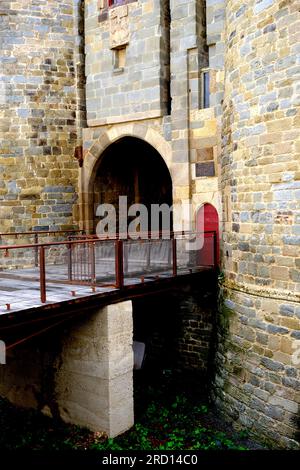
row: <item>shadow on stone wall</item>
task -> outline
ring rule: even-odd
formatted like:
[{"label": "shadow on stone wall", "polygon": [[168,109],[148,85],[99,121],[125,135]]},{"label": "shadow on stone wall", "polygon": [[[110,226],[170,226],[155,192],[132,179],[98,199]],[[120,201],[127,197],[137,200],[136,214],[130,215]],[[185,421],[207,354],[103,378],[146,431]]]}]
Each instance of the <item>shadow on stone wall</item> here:
[{"label": "shadow on stone wall", "polygon": [[159,295],[155,295],[133,301],[134,339],[146,343],[146,349],[144,365],[145,374],[155,374],[164,371],[170,371],[182,373],[186,376],[192,378],[194,382],[200,382],[202,387],[208,392],[214,368],[214,354],[215,348],[213,344],[215,335],[214,331],[217,307],[217,282],[215,273],[200,273],[195,279],[179,283],[177,288]]}]

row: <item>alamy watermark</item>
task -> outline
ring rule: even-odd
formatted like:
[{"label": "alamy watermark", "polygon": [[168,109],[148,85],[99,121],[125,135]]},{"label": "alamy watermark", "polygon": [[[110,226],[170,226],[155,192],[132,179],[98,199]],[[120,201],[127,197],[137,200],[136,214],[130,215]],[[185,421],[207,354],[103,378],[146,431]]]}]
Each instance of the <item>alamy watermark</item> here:
[{"label": "alamy watermark", "polygon": [[6,363],[6,346],[5,342],[0,340],[0,365],[5,365]]},{"label": "alamy watermark", "polygon": [[112,237],[117,236],[121,239],[130,239],[134,240],[145,239],[171,239],[173,232],[190,233],[195,235],[186,240],[186,250],[191,251],[202,249],[204,242],[204,207],[199,210],[197,214],[197,234],[193,227],[193,207],[190,201],[170,206],[167,204],[151,204],[149,207],[143,204],[138,203],[128,206],[128,200],[127,196],[119,196],[119,204],[117,209],[113,204],[105,203],[101,204],[97,207],[96,216],[100,218],[96,228],[96,232],[99,238]]}]

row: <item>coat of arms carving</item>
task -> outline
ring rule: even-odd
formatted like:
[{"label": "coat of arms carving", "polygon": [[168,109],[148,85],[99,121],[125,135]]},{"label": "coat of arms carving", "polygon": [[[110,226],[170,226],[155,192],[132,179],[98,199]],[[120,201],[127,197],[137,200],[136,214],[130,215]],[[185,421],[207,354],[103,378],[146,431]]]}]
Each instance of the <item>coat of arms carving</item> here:
[{"label": "coat of arms carving", "polygon": [[110,29],[110,45],[111,49],[120,47],[128,44],[129,40],[129,27],[128,6],[124,5],[117,8],[111,9],[109,13]]}]

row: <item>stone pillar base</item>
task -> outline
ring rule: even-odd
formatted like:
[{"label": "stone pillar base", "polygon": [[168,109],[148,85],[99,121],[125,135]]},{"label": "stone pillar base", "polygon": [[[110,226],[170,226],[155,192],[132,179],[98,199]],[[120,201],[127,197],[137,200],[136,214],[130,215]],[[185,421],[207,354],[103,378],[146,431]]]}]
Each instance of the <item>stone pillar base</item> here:
[{"label": "stone pillar base", "polygon": [[66,422],[82,426],[94,431],[102,431],[112,438],[131,428],[134,424],[133,403],[133,358],[132,341],[133,331],[131,302],[123,302],[86,313],[84,317],[74,323],[62,332],[53,332],[46,338],[40,340],[38,345],[29,343],[25,348],[15,349],[7,359],[7,364],[0,367],[0,395],[7,398],[16,405],[39,409],[49,415],[59,417]]}]

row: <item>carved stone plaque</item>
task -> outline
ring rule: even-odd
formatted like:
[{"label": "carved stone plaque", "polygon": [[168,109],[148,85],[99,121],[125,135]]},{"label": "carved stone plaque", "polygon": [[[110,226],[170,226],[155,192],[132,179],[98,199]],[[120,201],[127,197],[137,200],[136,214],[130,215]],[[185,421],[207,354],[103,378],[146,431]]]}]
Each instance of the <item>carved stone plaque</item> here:
[{"label": "carved stone plaque", "polygon": [[128,7],[127,5],[123,5],[116,8],[114,8],[109,11],[110,31],[110,45],[111,49],[120,47],[125,45],[129,43],[129,26]]},{"label": "carved stone plaque", "polygon": [[207,161],[209,162],[196,163],[196,177],[201,177],[205,176],[207,177],[211,176],[215,176],[215,174],[214,161]]}]

